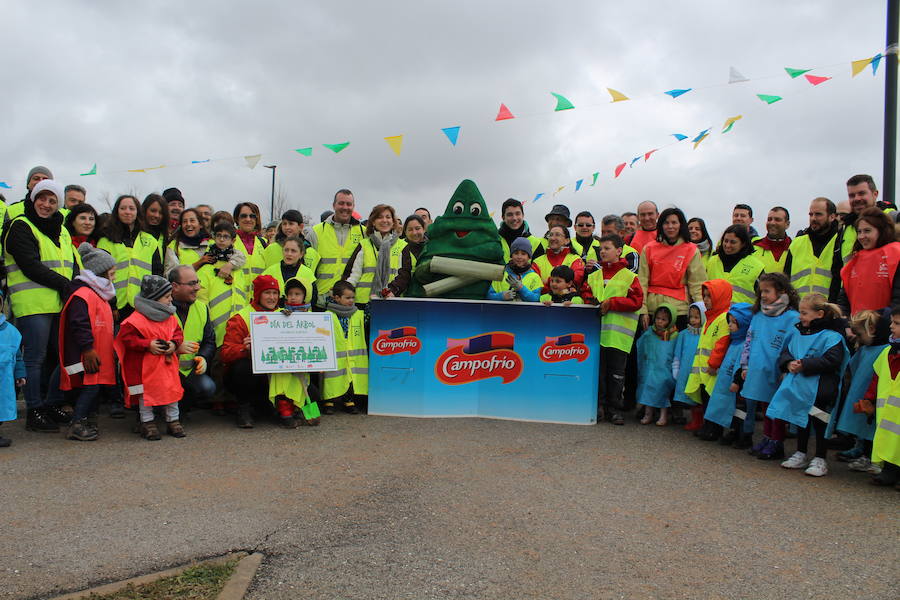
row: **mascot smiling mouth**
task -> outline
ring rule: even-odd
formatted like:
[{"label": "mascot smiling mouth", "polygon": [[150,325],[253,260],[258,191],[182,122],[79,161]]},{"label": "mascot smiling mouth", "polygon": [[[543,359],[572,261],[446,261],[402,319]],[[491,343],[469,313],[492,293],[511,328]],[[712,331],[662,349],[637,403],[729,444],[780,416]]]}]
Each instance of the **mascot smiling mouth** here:
[{"label": "mascot smiling mouth", "polygon": [[471,232],[467,231],[455,231],[455,233],[458,238],[462,238],[469,234]]}]

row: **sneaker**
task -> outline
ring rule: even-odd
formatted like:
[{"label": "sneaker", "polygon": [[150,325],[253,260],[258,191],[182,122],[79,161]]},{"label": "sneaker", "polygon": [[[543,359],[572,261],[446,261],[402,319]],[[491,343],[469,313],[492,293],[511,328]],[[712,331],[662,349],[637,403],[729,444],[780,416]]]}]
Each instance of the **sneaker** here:
[{"label": "sneaker", "polygon": [[335,411],[333,402],[326,401],[323,404],[321,412],[326,415],[334,415]]},{"label": "sneaker", "polygon": [[765,446],[757,455],[757,459],[762,460],[774,460],[784,458],[784,446],[782,441],[768,440]]},{"label": "sneaker", "polygon": [[626,423],[625,422],[623,415],[619,413],[613,413],[610,421],[613,425],[622,426]]},{"label": "sneaker", "polygon": [[826,476],[828,472],[826,460],[815,456],[810,463],[808,468],[803,472],[807,475],[817,477]]},{"label": "sneaker", "polygon": [[849,469],[854,471],[875,474],[880,474],[882,467],[874,463],[866,456],[862,456],[854,461],[851,461],[848,465]]},{"label": "sneaker", "polygon": [[152,421],[149,422],[141,423],[140,430],[141,437],[149,441],[157,441],[161,439],[161,437],[155,423]]},{"label": "sneaker", "polygon": [[767,444],[771,440],[764,436],[754,445],[748,450],[748,454],[752,456],[758,456],[762,450]]},{"label": "sneaker", "polygon": [[797,451],[789,458],[781,463],[781,467],[789,469],[803,469],[807,467],[811,464],[807,459],[806,453]]},{"label": "sneaker", "polygon": [[31,409],[27,411],[25,429],[31,431],[50,433],[59,432],[59,426],[54,420],[44,414],[43,409]]},{"label": "sneaker", "polygon": [[42,411],[45,417],[58,424],[67,424],[71,422],[71,414],[67,413],[61,406],[45,406]]},{"label": "sneaker", "polygon": [[837,460],[841,462],[852,462],[862,457],[863,457],[863,452],[862,447],[858,446],[848,450],[836,453]]},{"label": "sneaker", "polygon": [[99,433],[97,429],[91,426],[87,419],[82,419],[72,423],[68,430],[66,438],[70,440],[85,441],[94,441],[98,439]]}]

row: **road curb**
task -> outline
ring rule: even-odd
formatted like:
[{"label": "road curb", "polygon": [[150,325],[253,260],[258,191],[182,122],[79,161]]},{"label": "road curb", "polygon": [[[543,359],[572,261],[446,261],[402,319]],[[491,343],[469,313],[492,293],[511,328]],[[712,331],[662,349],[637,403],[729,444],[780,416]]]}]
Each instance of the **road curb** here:
[{"label": "road curb", "polygon": [[217,600],[242,600],[254,578],[257,571],[262,562],[263,554],[259,553],[254,553],[242,558],[237,565],[234,572],[227,582],[222,590],[217,597]]},{"label": "road curb", "polygon": [[[140,586],[164,578],[178,575],[186,570],[199,564],[220,564],[238,559],[239,561],[234,573],[227,583],[222,593],[230,587],[232,580],[236,578],[248,556],[246,552],[241,551],[190,563],[177,567],[99,586],[55,597],[52,600],[80,600],[88,597],[93,594],[100,595],[115,593],[125,588],[129,585]],[[228,596],[229,600],[238,600],[244,596]],[[260,560],[256,564],[257,568],[262,555],[255,554],[251,556],[260,556]],[[255,572],[256,566],[250,576]],[[219,598],[225,598],[220,594]]]}]

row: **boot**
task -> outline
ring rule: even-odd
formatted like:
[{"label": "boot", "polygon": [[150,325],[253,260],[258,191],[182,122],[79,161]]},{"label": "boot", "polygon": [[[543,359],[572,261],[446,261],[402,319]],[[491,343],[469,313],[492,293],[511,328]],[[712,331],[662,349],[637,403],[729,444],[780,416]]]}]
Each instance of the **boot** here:
[{"label": "boot", "polygon": [[45,406],[42,410],[45,417],[50,419],[57,424],[67,424],[71,422],[71,414],[68,413],[59,406]]},{"label": "boot", "polygon": [[709,421],[705,421],[703,426],[698,435],[699,439],[703,441],[715,441],[719,439],[721,435],[721,427],[717,424]]},{"label": "boot", "polygon": [[49,417],[45,415],[42,409],[28,409],[26,419],[26,430],[40,432],[54,433],[59,431],[59,427],[57,423]]},{"label": "boot", "polygon": [[703,425],[703,408],[700,406],[696,406],[690,408],[691,416],[691,421],[683,428],[687,431],[699,431]]},{"label": "boot", "polygon": [[238,406],[238,411],[236,421],[238,428],[248,429],[254,427],[254,424],[250,406],[242,404]]},{"label": "boot", "polygon": [[183,427],[179,420],[176,420],[167,422],[167,433],[171,436],[177,438],[182,438],[186,437]]},{"label": "boot", "polygon": [[124,406],[121,401],[116,400],[112,400],[109,406],[109,417],[115,419],[121,419],[125,418],[125,411]]},{"label": "boot", "polygon": [[87,418],[85,418],[73,422],[69,427],[66,438],[70,440],[83,441],[94,441],[98,439],[99,433],[97,429],[91,426]]},{"label": "boot", "polygon": [[161,437],[154,421],[148,421],[150,422],[141,423],[141,437],[150,441],[157,441],[161,439]]},{"label": "boot", "polygon": [[753,447],[752,434],[750,433],[746,433],[742,432],[737,435],[732,445],[733,449],[747,449]]}]

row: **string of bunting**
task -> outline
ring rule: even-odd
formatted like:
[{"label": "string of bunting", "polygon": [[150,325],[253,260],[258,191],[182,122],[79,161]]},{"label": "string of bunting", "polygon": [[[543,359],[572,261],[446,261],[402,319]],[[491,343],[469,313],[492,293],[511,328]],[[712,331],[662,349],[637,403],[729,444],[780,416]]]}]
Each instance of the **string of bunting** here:
[{"label": "string of bunting", "polygon": [[[194,166],[208,163],[242,159],[248,168],[255,169],[264,153],[228,157],[193,160],[187,163],[161,164],[149,167],[104,171],[103,174],[128,173],[144,173],[169,167]],[[687,94],[705,89],[773,78],[777,75],[762,76],[752,80],[732,66],[729,70],[728,82],[667,90],[661,93],[675,100]],[[812,74],[813,71],[839,66],[847,63],[839,63],[823,67],[809,68],[784,67],[784,71],[792,80],[802,76],[811,86],[818,86],[830,80],[832,76]],[[851,77],[855,77],[870,66],[874,77],[882,60],[889,54],[897,54],[897,47],[893,46],[871,57],[850,61]],[[673,133],[674,142],[647,151],[631,160],[617,164],[613,170],[613,178],[619,177],[627,166],[632,166],[642,158],[646,162],[650,156],[666,147],[691,137],[682,133]],[[651,98],[659,94],[649,94],[631,97],[616,89],[606,88],[611,98],[609,102],[579,105],[581,109],[604,107],[612,103]],[[516,115],[502,102],[494,121],[498,122],[550,114],[546,112]],[[442,133],[454,148],[459,143],[462,126],[455,125],[441,128]],[[390,150],[397,156],[402,155],[404,134],[383,137]],[[572,101],[562,94],[550,92],[557,103],[552,113],[576,109]],[[350,141],[323,143],[322,147],[334,154],[339,154],[351,145]],[[695,150],[709,135],[711,128],[701,131],[690,139]],[[725,120],[721,134],[728,133],[743,116],[738,114]],[[768,106],[784,99],[780,96],[757,93],[759,100]],[[314,145],[292,149],[300,156],[313,157]],[[82,177],[98,175],[98,163],[94,163],[90,169],[78,175]],[[595,186],[600,176],[600,171],[592,173],[590,186]],[[14,189],[6,180],[0,180],[0,189]],[[579,191],[583,186],[585,179],[575,181],[575,192]],[[565,184],[552,192],[553,197],[566,188]],[[533,203],[544,197],[546,193],[538,193],[533,200]]]}]

